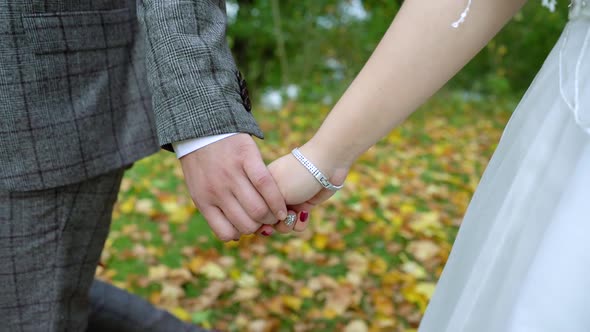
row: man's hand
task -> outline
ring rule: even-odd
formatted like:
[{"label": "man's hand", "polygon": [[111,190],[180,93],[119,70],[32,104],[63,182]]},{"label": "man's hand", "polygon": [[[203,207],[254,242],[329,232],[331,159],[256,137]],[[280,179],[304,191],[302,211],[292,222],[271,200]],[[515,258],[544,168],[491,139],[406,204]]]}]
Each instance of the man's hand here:
[{"label": "man's hand", "polygon": [[243,234],[251,234],[257,231],[262,224],[273,224],[287,217],[287,209],[283,197],[273,178],[264,163],[256,145],[250,135],[241,133],[221,140],[206,146],[185,156],[180,159],[185,178],[189,191],[194,202],[206,219],[209,225],[218,238],[224,241],[237,240]]}]

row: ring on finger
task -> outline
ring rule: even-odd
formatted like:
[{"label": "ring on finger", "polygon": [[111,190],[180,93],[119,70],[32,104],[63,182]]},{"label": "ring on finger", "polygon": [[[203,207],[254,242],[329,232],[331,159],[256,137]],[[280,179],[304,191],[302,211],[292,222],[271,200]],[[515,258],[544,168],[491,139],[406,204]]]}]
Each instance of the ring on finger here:
[{"label": "ring on finger", "polygon": [[290,213],[283,221],[286,226],[291,227],[295,224],[297,217],[297,215],[296,214],[292,214]]}]

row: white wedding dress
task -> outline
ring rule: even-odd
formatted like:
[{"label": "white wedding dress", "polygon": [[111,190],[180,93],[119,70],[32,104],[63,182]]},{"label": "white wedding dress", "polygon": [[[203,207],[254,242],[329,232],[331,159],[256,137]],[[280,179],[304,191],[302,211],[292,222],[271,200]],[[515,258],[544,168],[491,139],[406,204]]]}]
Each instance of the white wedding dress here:
[{"label": "white wedding dress", "polygon": [[579,1],[571,7],[570,19],[562,35],[507,125],[497,149],[468,208],[453,249],[419,329],[420,332],[586,332],[590,330],[590,0]]}]

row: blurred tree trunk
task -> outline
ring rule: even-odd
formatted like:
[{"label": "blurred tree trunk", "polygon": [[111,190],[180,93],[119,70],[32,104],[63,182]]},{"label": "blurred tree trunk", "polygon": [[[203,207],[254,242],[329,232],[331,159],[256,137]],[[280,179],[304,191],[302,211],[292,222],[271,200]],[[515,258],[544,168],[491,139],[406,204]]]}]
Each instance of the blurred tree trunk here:
[{"label": "blurred tree trunk", "polygon": [[289,83],[288,70],[288,66],[285,48],[285,43],[284,36],[282,28],[282,23],[280,9],[278,0],[271,0],[271,1],[274,29],[277,47],[277,53],[279,60],[281,71],[281,82],[284,88]]},{"label": "blurred tree trunk", "polygon": [[[257,89],[264,86],[268,83],[269,75],[264,75],[265,72],[269,72],[265,68],[268,64],[277,63],[276,59],[275,44],[265,44],[267,43],[257,44],[253,41],[259,37],[256,32],[247,34],[239,33],[235,33],[231,36],[233,40],[232,47],[232,52],[240,69],[247,79],[251,95],[257,95]],[[252,12],[261,6],[256,0],[237,0],[239,7],[237,20],[234,25],[238,27],[250,27],[253,21]]]},{"label": "blurred tree trunk", "polygon": [[298,77],[299,81],[304,82],[308,82],[313,69],[321,57],[318,57],[318,50],[320,50],[320,43],[324,42],[324,38],[320,38],[318,34],[318,28],[315,21],[322,13],[322,4],[318,1],[306,2],[306,12],[309,14],[305,16],[305,18],[303,31],[305,36],[309,36],[303,44],[302,61],[302,68],[300,77]]},{"label": "blurred tree trunk", "polygon": [[[232,47],[232,52],[236,60],[237,64],[241,71],[248,72],[249,66],[247,55],[248,45],[248,40],[246,39],[234,36],[234,41]],[[254,0],[239,0],[237,2],[240,7],[241,11],[249,10],[254,5]],[[238,12],[238,21],[240,18],[240,14],[242,13]]]}]

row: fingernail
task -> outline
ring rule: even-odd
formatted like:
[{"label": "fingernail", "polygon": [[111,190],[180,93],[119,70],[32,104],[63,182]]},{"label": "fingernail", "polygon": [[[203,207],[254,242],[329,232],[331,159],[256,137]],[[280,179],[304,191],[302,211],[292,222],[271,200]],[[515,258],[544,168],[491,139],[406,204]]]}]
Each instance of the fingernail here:
[{"label": "fingernail", "polygon": [[264,236],[268,236],[272,235],[273,231],[269,231],[265,230],[266,231],[263,231],[260,233]]},{"label": "fingernail", "polygon": [[306,211],[302,211],[300,214],[300,221],[302,222],[306,222],[309,216],[309,213]]},{"label": "fingernail", "polygon": [[287,218],[288,215],[286,211],[280,211],[278,214],[278,220],[285,220],[283,219]]}]

